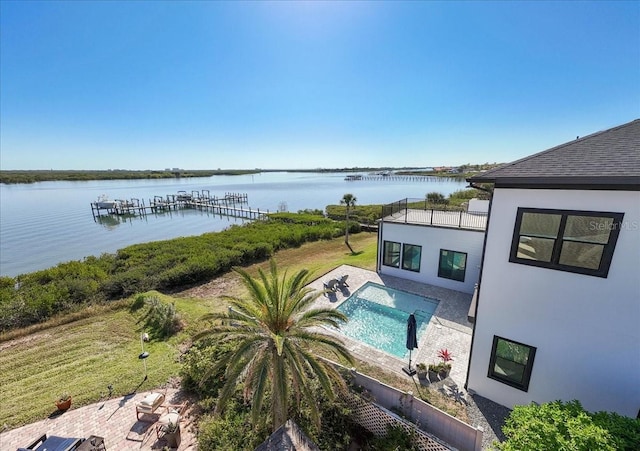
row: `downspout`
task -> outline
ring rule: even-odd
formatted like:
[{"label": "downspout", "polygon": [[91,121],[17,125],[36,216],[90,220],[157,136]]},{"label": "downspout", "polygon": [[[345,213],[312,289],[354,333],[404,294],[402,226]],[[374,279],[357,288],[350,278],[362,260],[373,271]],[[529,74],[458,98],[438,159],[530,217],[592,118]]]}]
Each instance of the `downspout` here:
[{"label": "downspout", "polygon": [[475,185],[473,182],[470,182],[470,187],[489,193],[489,205],[487,215],[487,220],[483,245],[481,263],[476,298],[476,302],[474,314],[474,326],[472,330],[472,334],[469,357],[467,365],[467,371],[464,385],[464,389],[467,390],[472,357],[473,357],[473,351],[476,329],[478,321],[478,307],[481,296],[482,278],[484,266],[484,262],[490,222],[493,199],[493,191],[486,188]]},{"label": "downspout", "polygon": [[378,247],[377,258],[376,267],[376,271],[378,274],[381,268],[382,254],[383,253],[382,244],[383,228],[384,218],[379,219],[378,234]]}]

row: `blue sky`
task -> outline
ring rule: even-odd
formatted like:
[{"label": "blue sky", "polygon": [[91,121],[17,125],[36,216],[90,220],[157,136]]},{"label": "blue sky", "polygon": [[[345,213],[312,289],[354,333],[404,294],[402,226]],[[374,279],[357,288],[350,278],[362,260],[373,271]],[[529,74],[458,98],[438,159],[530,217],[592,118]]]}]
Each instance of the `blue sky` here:
[{"label": "blue sky", "polygon": [[640,2],[276,2],[244,2],[1,1],[0,6],[0,169],[159,169],[167,167],[194,169],[237,168],[337,168],[360,166],[426,166],[509,161],[640,117]]}]

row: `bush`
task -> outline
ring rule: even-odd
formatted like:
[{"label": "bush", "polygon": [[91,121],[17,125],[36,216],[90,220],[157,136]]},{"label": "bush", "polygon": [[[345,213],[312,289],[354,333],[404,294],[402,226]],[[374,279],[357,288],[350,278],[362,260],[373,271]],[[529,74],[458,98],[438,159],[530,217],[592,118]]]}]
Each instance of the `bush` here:
[{"label": "bush", "polygon": [[605,412],[601,411],[592,415],[593,422],[598,426],[608,431],[611,435],[615,449],[623,451],[635,451],[640,450],[640,419],[635,419],[619,415],[613,412]]},{"label": "bush", "polygon": [[227,407],[223,415],[208,415],[203,417],[198,424],[198,449],[205,450],[228,451],[236,451],[243,450],[252,451],[266,439],[270,433],[266,427],[256,427],[251,424],[249,410],[238,397],[228,402]]},{"label": "bush", "polygon": [[201,339],[192,345],[188,352],[183,358],[183,364],[181,369],[182,387],[202,398],[213,398],[217,397],[218,391],[222,386],[224,382],[224,367],[215,373],[211,372],[214,364],[226,354],[234,350],[231,344],[222,344],[211,339]]},{"label": "bush", "polygon": [[426,199],[429,203],[436,204],[443,204],[443,205],[448,203],[448,201],[442,193],[436,192],[431,192],[427,194],[426,195]]},{"label": "bush", "polygon": [[153,338],[162,339],[173,335],[182,329],[182,322],[179,314],[177,314],[174,303],[163,303],[157,296],[151,296],[144,299],[147,310],[145,314],[140,321],[144,321],[144,328],[150,331],[150,334]]},{"label": "bush", "polygon": [[579,401],[575,400],[570,402],[555,401],[539,405],[515,406],[502,429],[508,440],[495,445],[499,450],[506,451],[539,450],[558,450],[563,449],[581,451],[599,450],[604,451],[640,449],[640,420],[621,417],[619,415],[603,412],[594,415],[584,410]]},{"label": "bush", "polygon": [[415,442],[414,437],[415,433],[406,431],[400,426],[388,426],[387,433],[384,437],[374,438],[370,440],[370,444],[371,448],[377,451],[395,451],[399,450],[408,451],[417,451],[420,449]]}]

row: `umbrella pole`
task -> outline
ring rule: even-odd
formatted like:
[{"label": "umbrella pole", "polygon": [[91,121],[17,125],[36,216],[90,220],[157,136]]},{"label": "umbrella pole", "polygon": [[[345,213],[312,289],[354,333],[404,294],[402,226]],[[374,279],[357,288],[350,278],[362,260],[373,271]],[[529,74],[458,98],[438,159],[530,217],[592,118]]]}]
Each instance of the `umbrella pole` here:
[{"label": "umbrella pole", "polygon": [[412,350],[410,348],[409,353],[409,363],[407,367],[404,367],[402,368],[405,373],[410,376],[414,376],[412,375],[416,374],[416,370],[411,367],[411,352]]}]

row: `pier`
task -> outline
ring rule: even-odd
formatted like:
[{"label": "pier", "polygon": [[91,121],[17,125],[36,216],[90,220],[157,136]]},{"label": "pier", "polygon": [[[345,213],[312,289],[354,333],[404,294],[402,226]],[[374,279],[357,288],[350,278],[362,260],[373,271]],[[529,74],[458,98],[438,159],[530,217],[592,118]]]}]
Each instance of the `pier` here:
[{"label": "pier", "polygon": [[432,181],[435,179],[440,179],[440,177],[432,176],[410,175],[385,175],[373,174],[371,175],[349,175],[345,177],[344,181],[410,181],[425,182]]},{"label": "pier", "polygon": [[153,213],[159,213],[182,209],[195,209],[206,210],[219,215],[253,220],[260,219],[266,219],[269,211],[256,209],[246,206],[249,197],[244,193],[225,193],[223,197],[211,196],[209,190],[188,192],[179,190],[177,194],[169,194],[164,196],[156,195],[146,203],[138,198],[131,198],[130,200],[116,199],[112,201],[103,196],[96,201],[91,203],[91,208],[94,219],[103,215],[145,215]]}]

